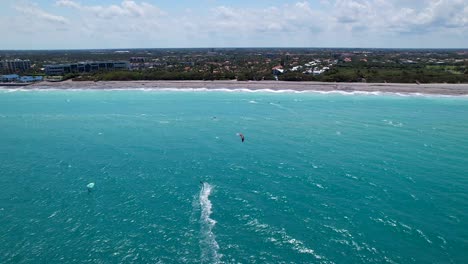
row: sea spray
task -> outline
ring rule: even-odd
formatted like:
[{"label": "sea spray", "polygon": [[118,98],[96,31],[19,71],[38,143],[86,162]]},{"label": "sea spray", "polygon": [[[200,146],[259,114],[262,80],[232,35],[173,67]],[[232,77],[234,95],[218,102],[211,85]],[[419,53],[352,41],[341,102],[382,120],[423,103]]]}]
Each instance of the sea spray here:
[{"label": "sea spray", "polygon": [[199,199],[201,211],[200,220],[200,237],[201,259],[201,263],[220,263],[221,256],[218,252],[219,250],[219,246],[216,240],[215,234],[213,233],[213,229],[216,224],[216,221],[210,218],[212,211],[212,202],[208,199],[214,187],[207,183],[203,183],[201,190],[200,189]]}]

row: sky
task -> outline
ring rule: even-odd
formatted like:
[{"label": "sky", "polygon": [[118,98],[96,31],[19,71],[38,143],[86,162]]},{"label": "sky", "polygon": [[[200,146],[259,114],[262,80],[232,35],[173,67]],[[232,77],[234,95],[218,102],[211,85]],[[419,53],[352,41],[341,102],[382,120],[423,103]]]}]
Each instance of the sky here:
[{"label": "sky", "polygon": [[32,0],[0,0],[0,49],[92,49],[111,48],[115,49],[134,48],[248,47],[345,47],[368,48],[468,48],[468,0],[311,0],[307,1],[287,0],[238,0],[234,1],[220,0]]}]

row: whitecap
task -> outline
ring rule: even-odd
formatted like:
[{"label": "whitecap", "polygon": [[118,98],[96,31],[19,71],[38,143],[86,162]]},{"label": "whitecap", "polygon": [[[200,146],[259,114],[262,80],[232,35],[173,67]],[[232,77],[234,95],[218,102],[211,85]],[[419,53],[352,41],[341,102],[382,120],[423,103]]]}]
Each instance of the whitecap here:
[{"label": "whitecap", "polygon": [[356,180],[360,179],[359,178],[350,174],[346,173],[345,176],[349,178],[351,178]]},{"label": "whitecap", "polygon": [[267,195],[269,200],[279,201],[280,199],[280,197],[276,196],[269,192],[264,193]]},{"label": "whitecap", "polygon": [[403,127],[404,124],[400,122],[393,122],[392,120],[388,120],[384,119],[385,120],[381,120],[386,124],[394,127]]},{"label": "whitecap", "polygon": [[251,219],[253,220],[248,221],[247,225],[253,227],[254,231],[268,236],[267,241],[272,243],[278,246],[290,245],[293,250],[300,253],[312,255],[315,258],[321,260],[327,259],[323,256],[318,254],[311,248],[306,246],[305,243],[293,237],[286,233],[284,229],[279,230],[267,224],[261,223],[256,219]]},{"label": "whitecap", "polygon": [[59,211],[55,211],[55,212],[51,214],[48,218],[52,218],[56,216]]},{"label": "whitecap", "polygon": [[315,183],[314,185],[319,188],[321,189],[325,189],[324,188],[321,184]]},{"label": "whitecap", "polygon": [[445,246],[447,243],[447,241],[441,236],[437,236],[442,242]]},{"label": "whitecap", "polygon": [[432,244],[432,242],[420,229],[416,229],[417,233],[423,238],[424,238],[424,239],[427,243]]}]

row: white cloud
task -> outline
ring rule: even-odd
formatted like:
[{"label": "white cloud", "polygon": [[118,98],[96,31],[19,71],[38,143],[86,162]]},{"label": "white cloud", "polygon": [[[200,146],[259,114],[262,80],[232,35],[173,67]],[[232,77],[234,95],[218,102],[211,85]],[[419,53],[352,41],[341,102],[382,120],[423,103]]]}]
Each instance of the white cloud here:
[{"label": "white cloud", "polygon": [[169,29],[170,25],[165,13],[161,9],[154,5],[145,2],[126,0],[121,1],[119,4],[101,5],[90,5],[71,0],[59,0],[54,3],[59,7],[66,8],[73,13],[74,24],[79,26],[73,29],[75,33],[87,42],[87,45],[113,47],[119,48],[130,47],[153,47],[158,45],[163,38],[173,38],[172,33],[164,30]]},{"label": "white cloud", "polygon": [[240,32],[246,34],[271,33],[276,34],[285,33],[283,34],[296,33],[307,33],[311,31],[319,31],[328,26],[326,16],[322,13],[314,11],[311,7],[308,2],[299,2],[292,5],[287,5],[279,7],[270,7],[262,9],[240,9],[224,6],[216,7],[211,10],[211,16],[206,19],[205,24],[210,25],[211,30],[221,33],[226,31],[231,32]]},{"label": "white cloud", "polygon": [[60,0],[56,1],[56,6],[70,7],[78,10],[87,14],[92,14],[97,17],[106,19],[120,17],[146,18],[150,18],[156,16],[161,16],[165,14],[160,9],[153,5],[148,3],[143,2],[140,4],[134,1],[130,0],[126,0],[122,1],[120,5],[110,5],[106,6],[96,5],[83,5],[77,2],[70,0]]},{"label": "white cloud", "polygon": [[231,5],[217,6],[215,1],[203,9],[192,9],[188,6],[179,10],[164,10],[153,4],[139,0],[116,0],[115,4],[107,4],[93,5],[86,1],[70,0],[56,0],[54,6],[40,6],[32,4],[15,5],[16,14],[12,17],[1,19],[7,23],[0,26],[4,28],[33,29],[38,33],[49,32],[51,37],[86,47],[157,47],[226,46],[336,46],[425,47],[437,45],[468,46],[468,0],[416,0],[412,1],[400,0],[353,0],[287,1],[283,4],[261,8],[235,7]]},{"label": "white cloud", "polygon": [[56,5],[59,6],[69,7],[76,8],[80,8],[80,4],[77,3],[73,1],[69,0],[58,0],[57,2],[56,0]]},{"label": "white cloud", "polygon": [[407,33],[424,33],[447,29],[456,28],[467,31],[467,22],[468,12],[466,11],[468,4],[468,0],[435,0],[419,1],[421,4],[414,6],[408,6],[394,1],[382,0],[336,0],[332,13],[339,24],[347,25],[352,27],[364,27],[375,32],[390,33],[394,32]]},{"label": "white cloud", "polygon": [[32,4],[28,3],[30,4],[25,4],[15,5],[14,8],[19,12],[29,17],[33,17],[39,19],[52,23],[67,24],[69,20],[62,16],[52,14],[47,12],[40,8],[35,4]]}]

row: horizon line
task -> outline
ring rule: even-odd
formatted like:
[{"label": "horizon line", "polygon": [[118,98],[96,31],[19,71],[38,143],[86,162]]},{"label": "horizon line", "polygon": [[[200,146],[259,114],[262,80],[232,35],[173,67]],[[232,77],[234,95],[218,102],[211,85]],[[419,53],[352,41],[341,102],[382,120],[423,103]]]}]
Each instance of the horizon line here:
[{"label": "horizon line", "polygon": [[320,47],[287,47],[285,46],[281,47],[267,46],[263,47],[259,46],[248,47],[248,46],[239,47],[217,46],[211,47],[168,47],[152,48],[148,47],[144,48],[70,48],[32,49],[0,49],[1,52],[8,51],[82,51],[105,50],[125,51],[128,50],[172,50],[180,49],[178,50],[187,49],[358,49],[381,50],[468,50],[468,47],[462,48],[419,48],[399,47],[397,48],[373,47],[324,47],[326,46]]}]

